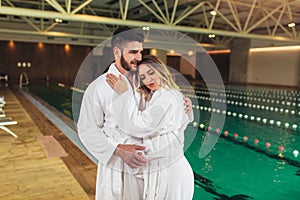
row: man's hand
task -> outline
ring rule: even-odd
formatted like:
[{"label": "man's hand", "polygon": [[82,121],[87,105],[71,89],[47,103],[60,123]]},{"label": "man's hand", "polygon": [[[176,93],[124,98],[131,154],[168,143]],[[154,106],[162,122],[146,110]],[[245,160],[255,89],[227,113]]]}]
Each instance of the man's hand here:
[{"label": "man's hand", "polygon": [[140,154],[136,153],[136,151],[141,150],[145,150],[145,147],[132,144],[124,145],[126,144],[119,144],[116,149],[115,151],[115,155],[116,155],[122,159],[126,164],[132,168],[138,168],[144,166],[147,162],[147,160]]},{"label": "man's hand", "polygon": [[185,109],[184,109],[186,114],[190,114],[192,110],[192,103],[191,99],[187,98],[189,97],[184,97],[184,103]]},{"label": "man's hand", "polygon": [[116,75],[112,74],[107,74],[106,76],[106,80],[107,82],[111,87],[113,89],[120,95],[127,91],[128,89],[126,81],[123,79],[121,75],[118,78]]}]

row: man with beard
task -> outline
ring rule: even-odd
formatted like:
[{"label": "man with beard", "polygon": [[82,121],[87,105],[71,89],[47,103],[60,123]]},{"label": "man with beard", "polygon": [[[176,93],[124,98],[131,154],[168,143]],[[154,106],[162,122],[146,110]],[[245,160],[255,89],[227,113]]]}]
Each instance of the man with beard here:
[{"label": "man with beard", "polygon": [[[134,77],[133,73],[136,69],[138,63],[142,58],[143,45],[144,37],[142,33],[135,29],[129,29],[125,26],[115,31],[111,41],[115,62],[110,65],[108,72],[100,76],[89,85],[86,90],[83,97],[80,113],[77,125],[79,137],[84,145],[89,151],[98,161],[98,167],[96,189],[96,199],[107,200],[117,200],[121,199],[132,200],[138,200],[143,198],[143,187],[144,185],[142,177],[135,176],[134,173],[130,173],[124,172],[124,165],[128,165],[131,169],[139,168],[145,165],[147,161],[142,155],[136,152],[145,150],[145,147],[137,144],[143,144],[140,138],[130,138],[130,144],[128,144],[128,137],[120,131],[113,117],[114,114],[111,106],[112,102],[118,95],[106,82],[106,74],[113,74],[117,76],[122,76],[131,83],[132,91],[135,91]],[[191,110],[191,103],[188,98],[187,105],[187,110]],[[137,104],[139,101],[139,94],[135,93]]]}]

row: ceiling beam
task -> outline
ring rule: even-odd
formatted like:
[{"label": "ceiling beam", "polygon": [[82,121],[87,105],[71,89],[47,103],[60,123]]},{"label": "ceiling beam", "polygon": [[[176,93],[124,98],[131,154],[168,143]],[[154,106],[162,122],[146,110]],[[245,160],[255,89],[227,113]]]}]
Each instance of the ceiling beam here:
[{"label": "ceiling beam", "polygon": [[248,24],[252,16],[253,11],[255,7],[256,3],[257,0],[254,0],[252,4],[252,7],[250,8],[250,12],[249,12],[245,23],[243,29],[243,31],[247,31],[246,30],[248,26]]},{"label": "ceiling beam", "polygon": [[88,5],[88,4],[92,2],[92,0],[88,0],[86,1],[80,5],[71,12],[71,14],[75,14],[76,13],[83,8]]},{"label": "ceiling beam", "polygon": [[[31,20],[24,16],[20,17],[25,21],[32,27],[37,31],[40,31],[39,27],[38,27],[31,21],[29,21]],[[15,5],[13,4],[8,0],[6,0],[7,4],[8,4],[12,7],[15,8]]]},{"label": "ceiling beam", "polygon": [[177,18],[175,22],[172,24],[175,25],[179,23],[186,18],[191,14],[201,7],[202,6],[204,5],[204,2],[202,2],[200,3],[191,9],[186,13],[182,16]]},{"label": "ceiling beam", "polygon": [[168,7],[168,1],[166,0],[164,0],[164,8],[166,13],[167,21],[169,22],[170,21],[170,17]]},{"label": "ceiling beam", "polygon": [[55,0],[47,0],[45,1],[53,7],[53,8],[62,13],[66,13],[66,12],[60,4]]},{"label": "ceiling beam", "polygon": [[279,10],[283,7],[284,7],[284,4],[281,5],[276,8],[271,12],[269,12],[266,16],[262,18],[254,24],[249,28],[245,31],[249,33],[250,32],[259,25],[263,22],[265,21],[272,16],[273,16],[273,14]]},{"label": "ceiling beam", "polygon": [[284,5],[281,12],[280,13],[278,18],[277,16],[277,20],[275,25],[273,29],[272,35],[275,35],[276,32],[281,20],[286,8],[286,4],[284,4]]},{"label": "ceiling beam", "polygon": [[125,8],[123,10],[123,1],[121,0],[119,0],[120,13],[123,20],[126,20],[128,11],[129,1],[130,0],[126,0],[125,4]]},{"label": "ceiling beam", "polygon": [[[57,32],[49,32],[51,31],[45,32],[40,32],[21,30],[0,29],[0,33],[8,34],[12,35],[12,34],[16,35],[20,35],[25,36],[23,35],[42,36],[47,37],[68,38],[88,39],[95,42],[85,43],[84,44],[84,45],[93,46],[99,45],[99,41],[102,41],[106,40],[110,37],[112,37],[110,35],[106,36],[84,35],[67,33]],[[214,48],[226,48],[226,46],[221,44],[198,43],[197,45],[201,47]],[[151,40],[145,39],[145,43],[149,45],[149,44],[170,45],[170,43],[168,42],[161,41],[155,40]],[[181,43],[176,42],[175,46],[191,46],[195,47],[195,44],[191,44]],[[42,42],[47,42],[54,43],[56,42],[63,43],[63,41],[57,40],[58,41],[49,40],[45,40]],[[31,38],[25,41],[34,41],[38,42],[42,40],[40,39],[35,40]],[[6,40],[13,39],[12,37],[8,39],[4,37],[3,36],[0,40]],[[73,43],[80,44],[79,40],[78,42],[73,42]],[[72,43],[72,41],[67,42]]]},{"label": "ceiling beam", "polygon": [[165,15],[162,11],[161,9],[155,0],[152,0],[153,5],[155,6],[157,10],[160,14],[162,18],[163,18],[165,22],[168,22],[168,20]]},{"label": "ceiling beam", "polygon": [[71,11],[71,6],[72,2],[71,1],[73,0],[65,0],[66,10],[67,8],[67,13],[70,13]]},{"label": "ceiling beam", "polygon": [[165,23],[166,23],[168,22],[164,20],[166,19],[164,19],[157,14],[154,10],[141,0],[137,0],[150,12],[158,19],[162,22]]},{"label": "ceiling beam", "polygon": [[[234,19],[239,30],[240,32],[242,29],[239,17],[238,18],[238,14],[236,10],[235,7],[236,8],[235,4],[232,4],[232,2],[228,0],[227,1],[228,5],[231,11],[231,13]],[[235,8],[233,8],[234,5]]]},{"label": "ceiling beam", "polygon": [[53,23],[44,30],[44,32],[48,32],[49,31],[60,23],[56,22],[55,22]]},{"label": "ceiling beam", "polygon": [[170,23],[170,24],[174,24],[173,23],[175,17],[178,4],[178,0],[175,0],[174,4],[171,18]]},{"label": "ceiling beam", "polygon": [[44,31],[38,32],[27,30],[19,30],[5,29],[1,29],[0,27],[0,32],[3,33],[10,33],[26,35],[46,36],[58,37],[69,38],[74,38],[91,39],[100,39],[98,40],[108,39],[106,38],[111,36],[104,37],[106,36],[85,35],[82,35],[69,33],[57,32]]},{"label": "ceiling beam", "polygon": [[[216,16],[217,15],[213,15],[211,21],[210,22],[209,29],[211,30],[213,27]],[[220,2],[220,0],[218,0],[214,9],[214,11],[216,11],[217,12],[219,8]]]},{"label": "ceiling beam", "polygon": [[[293,22],[293,16],[291,15],[293,15],[291,11],[290,4],[287,4],[287,9],[290,22]],[[298,38],[297,37],[295,26],[293,27],[292,28],[294,38]]]},{"label": "ceiling beam", "polygon": [[[130,20],[126,20],[126,25],[133,27],[139,27],[148,26],[152,28],[160,29],[165,30],[174,30],[182,32],[194,33],[203,34],[208,34],[213,33],[217,35],[220,35],[232,37],[246,38],[257,39],[278,41],[293,42],[300,43],[300,41],[294,38],[291,38],[279,36],[270,36],[266,35],[252,34],[241,32],[236,32],[220,30],[215,29],[211,30],[206,29],[202,28],[183,26],[177,26],[164,24],[156,23],[141,21]],[[32,17],[46,18],[51,19],[59,18],[68,21],[86,22],[89,23],[119,25],[124,25],[124,20],[120,19],[106,17],[86,15],[80,14],[71,15],[52,11],[45,11],[32,9],[18,8],[13,8],[5,6],[0,6],[0,14],[13,15]],[[282,7],[276,8],[278,9]]]}]

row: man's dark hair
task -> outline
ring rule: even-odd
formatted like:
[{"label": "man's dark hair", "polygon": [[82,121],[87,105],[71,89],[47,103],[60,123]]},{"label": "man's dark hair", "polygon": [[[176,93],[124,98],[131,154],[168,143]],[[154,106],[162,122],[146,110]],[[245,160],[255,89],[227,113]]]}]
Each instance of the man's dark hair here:
[{"label": "man's dark hair", "polygon": [[113,48],[117,46],[122,45],[123,42],[131,42],[133,41],[144,42],[144,36],[141,30],[137,29],[131,29],[126,26],[121,26],[123,27],[118,28],[113,34],[111,42],[111,47]]}]

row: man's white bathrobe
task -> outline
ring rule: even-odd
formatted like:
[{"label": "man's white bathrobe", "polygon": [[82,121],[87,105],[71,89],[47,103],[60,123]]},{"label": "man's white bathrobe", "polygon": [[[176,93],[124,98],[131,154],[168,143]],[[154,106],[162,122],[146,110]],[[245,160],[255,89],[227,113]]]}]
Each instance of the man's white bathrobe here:
[{"label": "man's white bathrobe", "polygon": [[[89,85],[84,94],[83,100],[81,105],[80,114],[77,125],[79,137],[84,145],[88,150],[98,161],[98,166],[96,188],[96,200],[119,200],[123,199],[123,175],[122,173],[124,165],[123,161],[118,157],[113,154],[117,145],[126,143],[128,136],[120,132],[113,116],[114,114],[111,108],[111,104],[114,98],[120,96],[107,84],[105,74],[99,77]],[[120,73],[113,63],[110,67],[108,72],[119,76]],[[132,139],[131,141],[137,144],[141,143],[139,139]],[[133,106],[137,102],[131,102]]]},{"label": "man's white bathrobe", "polygon": [[113,101],[112,107],[116,121],[122,131],[133,138],[142,138],[144,147],[146,146],[145,156],[148,161],[147,165],[135,173],[138,175],[142,174],[144,178],[144,199],[151,200],[191,200],[193,196],[194,186],[194,179],[191,167],[185,157],[183,152],[184,140],[184,131],[191,118],[184,111],[184,103],[183,96],[179,91],[172,89],[161,88],[153,93],[151,100],[147,103],[144,111],[139,111],[137,106],[132,107],[134,99],[136,98],[130,90],[129,90]]}]

